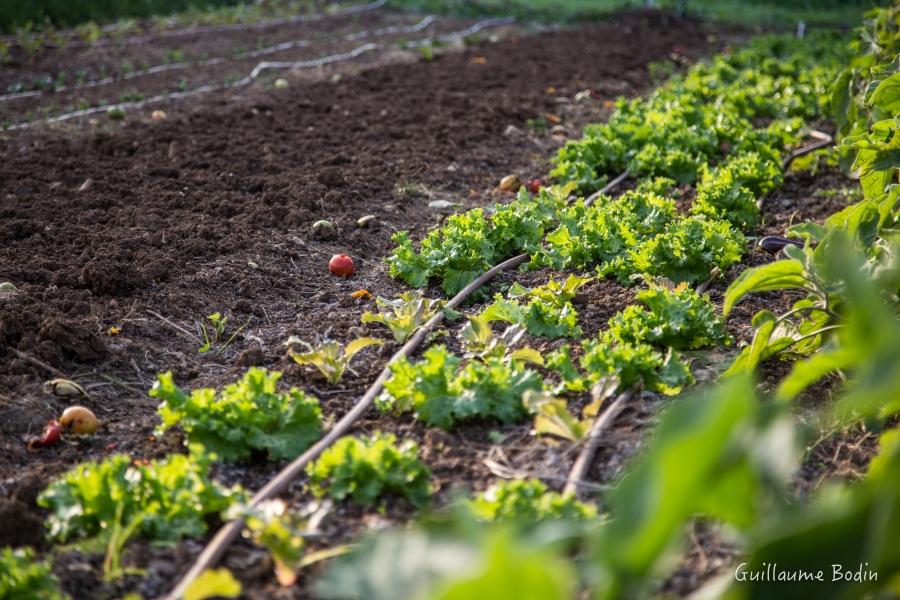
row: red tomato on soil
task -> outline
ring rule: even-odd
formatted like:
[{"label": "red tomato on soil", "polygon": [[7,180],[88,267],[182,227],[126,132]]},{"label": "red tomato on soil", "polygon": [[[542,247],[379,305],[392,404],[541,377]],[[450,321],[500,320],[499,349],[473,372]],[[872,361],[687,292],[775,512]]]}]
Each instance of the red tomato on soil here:
[{"label": "red tomato on soil", "polygon": [[353,275],[354,271],[354,264],[351,258],[347,254],[335,254],[329,261],[329,269],[332,274],[341,277],[349,277]]}]

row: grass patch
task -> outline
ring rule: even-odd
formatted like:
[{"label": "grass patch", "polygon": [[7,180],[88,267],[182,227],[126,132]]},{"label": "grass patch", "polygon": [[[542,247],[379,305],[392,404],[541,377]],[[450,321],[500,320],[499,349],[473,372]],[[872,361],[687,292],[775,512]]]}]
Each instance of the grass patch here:
[{"label": "grass patch", "polygon": [[3,0],[0,4],[0,30],[11,32],[30,23],[34,25],[49,23],[55,26],[73,26],[92,21],[108,21],[123,18],[138,18],[169,14],[194,9],[202,9],[241,4],[239,0],[47,0]]},{"label": "grass patch", "polygon": [[[652,5],[659,8],[683,11],[691,15],[722,22],[792,29],[799,20],[812,24],[838,25],[859,22],[864,11],[881,3],[875,0],[657,0]],[[647,7],[646,0],[389,0],[389,4],[402,9],[472,18],[513,14],[523,20],[567,23],[604,18],[615,11]]]}]

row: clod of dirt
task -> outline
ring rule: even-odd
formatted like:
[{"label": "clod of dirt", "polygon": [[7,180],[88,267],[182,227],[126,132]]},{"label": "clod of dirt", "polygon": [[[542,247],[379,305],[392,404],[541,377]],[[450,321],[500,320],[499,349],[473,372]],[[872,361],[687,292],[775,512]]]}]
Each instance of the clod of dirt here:
[{"label": "clod of dirt", "polygon": [[141,274],[130,264],[118,261],[113,262],[97,260],[87,263],[82,269],[78,280],[79,284],[97,295],[126,295],[133,290],[143,285]]},{"label": "clod of dirt", "polygon": [[504,136],[514,139],[520,139],[525,136],[525,132],[521,129],[513,125],[508,125],[504,131]]},{"label": "clod of dirt", "polygon": [[267,361],[267,355],[259,348],[255,347],[253,348],[249,348],[241,352],[237,357],[234,364],[238,367],[247,367],[264,365]]},{"label": "clod of dirt", "polygon": [[84,362],[95,361],[105,357],[108,352],[105,342],[96,334],[92,331],[90,322],[69,322],[54,318],[49,318],[42,323],[37,336],[41,341],[41,354],[47,358],[59,363],[69,357],[74,357]]},{"label": "clod of dirt", "polygon": [[34,546],[40,544],[43,538],[43,528],[41,518],[29,509],[25,503],[16,499],[0,498],[0,547],[10,546],[15,547],[29,545]]},{"label": "clod of dirt", "polygon": [[344,187],[346,184],[346,180],[341,170],[335,167],[324,168],[319,174],[318,179],[319,183],[332,188],[339,187]]}]

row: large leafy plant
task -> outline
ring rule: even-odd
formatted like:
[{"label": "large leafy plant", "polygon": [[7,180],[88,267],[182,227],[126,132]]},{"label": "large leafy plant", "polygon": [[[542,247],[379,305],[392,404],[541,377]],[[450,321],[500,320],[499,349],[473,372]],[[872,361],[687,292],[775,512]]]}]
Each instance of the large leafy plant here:
[{"label": "large leafy plant", "polygon": [[444,225],[429,232],[416,249],[407,232],[398,232],[391,239],[398,245],[387,260],[390,275],[401,279],[413,287],[424,287],[433,279],[439,280],[445,293],[452,296],[486,270],[501,260],[522,252],[529,252],[537,247],[544,235],[545,229],[552,221],[557,210],[564,205],[568,188],[545,188],[533,198],[523,188],[516,200],[506,205],[498,205],[487,211],[477,208],[464,213],[450,216]]},{"label": "large leafy plant", "polygon": [[211,388],[197,388],[188,393],[176,385],[171,372],[160,374],[149,395],[162,401],[158,410],[162,421],[161,432],[178,424],[184,432],[188,442],[200,444],[223,460],[230,461],[247,459],[255,452],[265,452],[271,460],[294,458],[319,438],[321,427],[321,413],[318,401],[295,387],[285,392],[277,390],[281,373],[259,368],[250,368],[239,380],[218,390]]},{"label": "large leafy plant", "polygon": [[372,505],[389,494],[405,497],[414,507],[423,507],[430,503],[431,497],[430,470],[418,459],[419,447],[413,440],[398,441],[396,436],[379,432],[367,437],[344,437],[322,453],[320,457],[307,468],[310,490],[317,496],[327,495],[336,500],[350,499],[360,505]]},{"label": "large leafy plant", "polygon": [[646,274],[665,277],[675,282],[699,283],[711,277],[714,270],[721,272],[738,263],[744,251],[745,241],[743,234],[726,221],[695,218],[685,218],[669,224],[663,232],[630,251],[628,257],[632,265],[628,274]]},{"label": "large leafy plant", "polygon": [[[871,383],[881,381],[884,390],[891,390],[898,372],[891,366],[900,361],[900,324],[897,319],[898,295],[900,288],[900,243],[879,244],[866,253],[847,238],[845,232],[855,229],[844,220],[844,225],[812,250],[809,246],[791,251],[791,258],[757,268],[735,282],[726,296],[726,309],[744,294],[762,289],[798,289],[806,291],[808,295],[795,303],[791,310],[779,317],[768,311],[761,311],[754,317],[755,335],[751,344],[745,347],[726,374],[730,375],[755,368],[760,361],[775,355],[787,355],[799,360],[779,386],[776,396],[787,401],[829,373],[841,373],[844,378],[860,379]],[[862,399],[851,395],[844,403],[848,412],[861,411],[862,415],[886,417],[900,410],[900,405],[888,396],[872,392]],[[856,206],[852,212],[858,215],[862,207]],[[870,215],[877,221],[877,213]]]},{"label": "large leafy plant", "polygon": [[592,279],[570,275],[564,282],[557,281],[551,278],[547,284],[531,289],[527,289],[516,283],[509,289],[506,300],[498,293],[493,303],[484,309],[480,316],[488,322],[499,321],[524,326],[528,333],[535,336],[544,336],[552,339],[560,337],[575,337],[581,334],[581,329],[578,325],[577,314],[571,302],[580,288]]},{"label": "large leafy plant", "polygon": [[649,389],[669,395],[678,394],[684,386],[694,381],[689,369],[675,349],[660,350],[647,343],[639,342],[629,342],[616,337],[612,331],[606,331],[596,339],[590,339],[583,342],[584,352],[579,363],[586,373],[589,381],[593,382],[608,378],[616,378],[623,389],[640,384]]},{"label": "large leafy plant", "polygon": [[681,350],[702,348],[725,343],[730,340],[724,324],[707,295],[701,296],[684,283],[675,285],[665,280],[647,279],[648,289],[637,292],[636,300],[645,306],[631,305],[611,318],[608,325],[610,330],[615,337],[628,342],[641,342]]},{"label": "large leafy plant", "polygon": [[601,274],[618,274],[626,277],[633,272],[623,258],[627,252],[663,230],[675,217],[675,203],[652,192],[629,192],[613,200],[602,198],[588,207],[581,200],[558,213],[559,226],[547,235],[545,243],[532,257],[532,264],[550,266],[557,270],[597,266]]},{"label": "large leafy plant", "polygon": [[720,166],[710,169],[704,166],[697,188],[697,196],[692,205],[692,214],[704,215],[708,218],[726,220],[739,229],[753,228],[759,223],[760,211],[758,206],[760,198],[782,183],[781,168],[775,157],[754,152],[732,156]]},{"label": "large leafy plant", "polygon": [[161,460],[137,462],[127,455],[114,455],[101,462],[87,462],[75,467],[50,484],[38,497],[38,505],[50,511],[45,522],[50,540],[60,542],[106,535],[119,526],[129,527],[137,523],[136,532],[145,539],[161,541],[174,541],[202,536],[207,531],[207,518],[220,516],[234,502],[244,499],[244,492],[238,487],[228,488],[210,480],[208,474],[211,457],[195,447],[190,455],[171,455]]},{"label": "large leafy plant", "polygon": [[463,366],[460,358],[452,354],[442,345],[435,345],[425,351],[421,360],[414,363],[404,357],[390,364],[391,378],[384,384],[384,391],[375,403],[382,412],[404,413],[411,412],[426,423],[448,430],[460,422],[476,419],[490,419],[508,423],[522,421],[528,414],[521,398],[526,391],[543,389],[543,379],[538,373],[524,366],[525,358],[490,355],[478,360],[471,360]]},{"label": "large leafy plant", "polygon": [[583,353],[579,361],[583,374],[572,360],[569,347],[564,345],[548,355],[547,366],[561,375],[563,387],[571,391],[583,391],[600,381],[611,378],[617,380],[622,389],[638,384],[666,394],[675,394],[694,380],[687,366],[680,357],[679,350],[696,349],[729,342],[723,321],[716,314],[708,297],[701,296],[684,284],[675,285],[666,280],[647,278],[648,289],[637,292],[636,299],[646,306],[632,305],[610,317],[606,329],[596,339],[589,339],[582,342]]}]

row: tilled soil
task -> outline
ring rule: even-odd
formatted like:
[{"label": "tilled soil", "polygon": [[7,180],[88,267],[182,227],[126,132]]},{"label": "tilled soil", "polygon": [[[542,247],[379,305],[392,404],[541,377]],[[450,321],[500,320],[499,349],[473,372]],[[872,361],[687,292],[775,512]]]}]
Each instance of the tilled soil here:
[{"label": "tilled soil", "polygon": [[[422,60],[408,56],[342,71],[278,91],[252,87],[174,105],[168,120],[154,122],[133,114],[113,129],[16,132],[3,136],[0,151],[0,281],[12,281],[18,291],[0,296],[0,523],[0,544],[42,544],[41,515],[33,500],[50,477],[80,461],[123,451],[142,458],[158,457],[181,447],[177,433],[155,438],[155,403],[146,394],[156,372],[171,370],[182,387],[219,386],[235,379],[247,365],[261,365],[285,371],[283,382],[317,394],[328,417],[339,418],[376,374],[394,346],[364,352],[354,364],[356,372],[334,387],[286,359],[282,343],[291,333],[308,340],[329,337],[343,341],[378,330],[361,328],[358,316],[372,305],[349,296],[357,288],[392,298],[404,288],[387,277],[381,258],[391,250],[390,234],[407,228],[418,235],[447,213],[428,205],[432,199],[458,202],[452,211],[505,199],[495,187],[502,175],[541,176],[554,146],[607,113],[609,99],[648,89],[647,63],[674,58],[686,61],[712,49],[707,30],[697,23],[654,13],[633,13],[604,24],[528,37],[518,34]],[[536,445],[525,427],[470,426],[447,434],[372,412],[356,427],[361,431],[385,429],[418,439],[439,488],[439,503],[461,485],[482,489],[503,467],[564,478],[572,458],[565,451]],[[77,598],[117,597],[132,588],[151,598],[165,591],[201,546],[190,540],[169,551],[136,544],[128,559],[149,570],[146,577],[101,584],[98,559],[72,554],[57,562],[66,590]],[[22,440],[60,412],[66,403],[42,392],[41,383],[59,373],[79,381],[92,395],[85,403],[104,421],[99,435],[29,455]],[[409,508],[392,502],[384,514],[341,505],[323,523],[326,546],[370,527],[406,518]],[[250,597],[271,597],[276,591],[263,554],[239,543],[225,561],[245,581]],[[590,286],[583,311],[585,330],[593,333],[614,312],[631,301],[632,293],[608,281]],[[231,344],[200,355],[197,323],[216,310],[229,317],[228,333],[246,325]],[[219,477],[256,489],[275,472],[279,465],[255,463],[218,468]],[[357,263],[357,276],[344,280],[328,275],[327,260],[335,252],[349,252]],[[336,226],[330,235],[316,235],[311,224],[326,218]],[[529,131],[529,119],[543,117],[553,133]],[[298,485],[287,496],[296,506],[309,498]],[[305,597],[305,587],[279,592],[280,597]],[[575,93],[593,89],[593,99],[575,104]],[[506,437],[501,450],[488,435],[494,430]],[[367,213],[376,217],[364,228],[355,223]]]},{"label": "tilled soil", "polygon": [[[0,123],[15,124],[85,108],[140,101],[166,94],[190,92],[208,86],[224,85],[246,78],[261,62],[306,62],[309,69],[315,69],[313,62],[362,49],[365,45],[376,45],[385,50],[452,35],[473,25],[472,21],[417,15],[382,10],[348,17],[335,17],[312,23],[300,22],[260,31],[244,30],[181,37],[161,42],[121,46],[97,46],[71,50],[47,52],[11,61],[0,72],[0,89],[15,90],[18,85],[46,78],[63,85],[43,92],[9,93],[0,96]],[[267,71],[272,77],[279,71]]]}]

